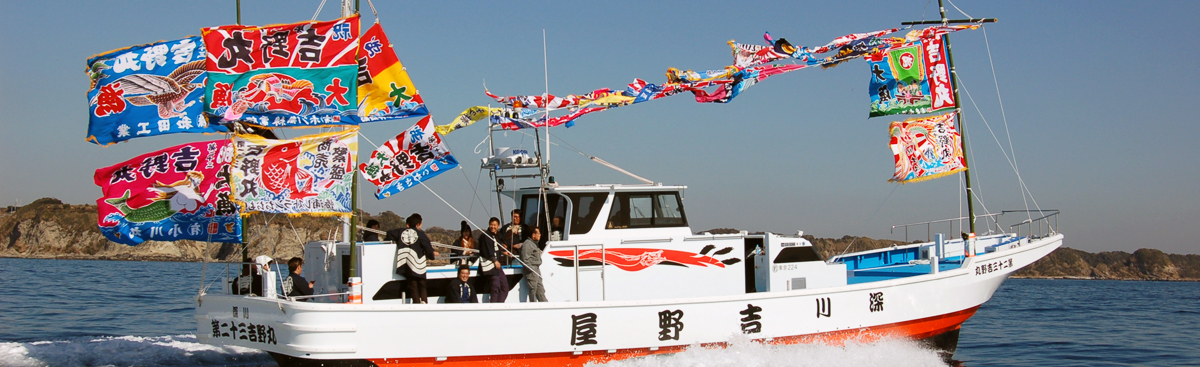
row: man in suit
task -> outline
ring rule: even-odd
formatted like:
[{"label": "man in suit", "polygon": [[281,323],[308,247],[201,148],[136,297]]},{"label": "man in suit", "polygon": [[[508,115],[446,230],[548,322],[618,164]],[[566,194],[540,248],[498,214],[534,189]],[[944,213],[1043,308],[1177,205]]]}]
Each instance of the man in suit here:
[{"label": "man in suit", "polygon": [[[515,251],[514,245],[520,244],[527,240],[530,233],[529,226],[521,222],[521,214],[519,209],[514,209],[511,213],[512,222],[503,227],[497,240],[504,245],[505,250],[510,251]],[[510,262],[505,259],[504,263],[507,264]]]},{"label": "man in suit", "polygon": [[478,303],[476,291],[471,286],[469,282],[470,272],[470,267],[463,266],[458,269],[458,277],[451,281],[446,291],[445,303]]}]

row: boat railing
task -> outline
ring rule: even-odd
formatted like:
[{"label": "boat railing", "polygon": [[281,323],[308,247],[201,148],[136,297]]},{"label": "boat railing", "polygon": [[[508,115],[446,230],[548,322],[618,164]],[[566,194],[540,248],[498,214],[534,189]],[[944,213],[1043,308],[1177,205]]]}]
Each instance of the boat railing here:
[{"label": "boat railing", "polygon": [[[295,296],[289,297],[282,293],[283,275],[286,274],[286,267],[281,267],[277,264],[273,263],[274,271],[276,278],[273,283],[276,287],[273,298],[297,301],[316,299],[320,303],[347,303],[350,292],[325,293],[306,296]],[[240,295],[236,291],[242,267],[248,266],[252,268],[257,264],[253,262],[230,262],[225,264],[225,276],[215,278],[213,282],[219,281],[223,283],[223,293],[227,295]],[[263,295],[246,295],[253,297],[267,297]]]},{"label": "boat railing", "polygon": [[[1005,210],[998,213],[985,214],[976,216],[977,220],[982,219],[987,231],[983,235],[1002,233],[1013,233],[1020,235],[1021,226],[1028,226],[1026,232],[1029,237],[1046,236],[1057,232],[1057,216],[1060,210],[1054,209],[1046,210]],[[896,229],[903,228],[906,242],[910,242],[910,228],[924,226],[926,227],[926,242],[932,241],[933,236],[932,227],[945,224],[949,230],[947,234],[955,234],[962,231],[960,223],[968,219],[968,217],[953,218],[891,226],[891,233],[895,233]],[[1011,225],[1006,232],[1000,224],[1000,220],[1003,215],[1011,213],[1041,213],[1046,215],[1039,218],[1028,218],[1019,223]],[[1038,224],[1038,232],[1034,232],[1033,224]]]},{"label": "boat railing", "polygon": [[[1037,238],[1046,237],[1058,233],[1058,220],[1059,210],[1026,210],[1024,211],[1010,211],[1015,212],[1040,213],[1045,215],[1038,218],[1028,218],[1020,223],[1014,224],[1009,226],[1009,232],[1021,235],[1021,228],[1025,226],[1025,234],[1030,238]],[[1038,230],[1035,232],[1035,224]]]}]

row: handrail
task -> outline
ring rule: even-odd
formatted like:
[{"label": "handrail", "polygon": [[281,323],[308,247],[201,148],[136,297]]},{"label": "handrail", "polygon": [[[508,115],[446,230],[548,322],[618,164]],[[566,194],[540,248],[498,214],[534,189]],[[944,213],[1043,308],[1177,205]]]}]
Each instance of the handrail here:
[{"label": "handrail", "polygon": [[[1020,235],[1020,226],[1028,226],[1028,237],[1035,238],[1033,227],[1034,222],[1038,224],[1038,228],[1037,237],[1043,237],[1058,233],[1058,216],[1061,211],[1054,209],[1049,210],[1027,211],[1025,212],[1040,212],[1038,213],[1051,212],[1038,218],[1031,219],[1027,219],[1019,223],[1009,226],[1009,231]],[[1052,217],[1054,221],[1053,224],[1049,223]]]},{"label": "handrail", "polygon": [[[996,213],[977,215],[976,218],[985,218],[988,230],[987,234],[993,233],[993,230],[997,232],[1002,232],[999,222],[999,218],[1008,213],[1051,213],[1035,219],[1027,219],[1019,223],[1009,226],[1008,233],[1015,233],[1019,235],[1021,232],[1014,232],[1014,228],[1019,229],[1020,225],[1031,225],[1027,233],[1031,238],[1033,235],[1032,223],[1039,223],[1039,234],[1047,234],[1056,233],[1057,224],[1057,215],[1061,212],[1056,209],[1048,209],[1044,210],[1006,210]],[[890,233],[894,233],[895,229],[903,227],[905,232],[905,241],[909,243],[909,227],[926,225],[927,235],[926,241],[931,241],[932,237],[932,227],[934,224],[945,223],[949,224],[949,233],[954,233],[955,223],[969,218],[967,217],[952,218],[922,222],[897,225],[892,225]],[[1049,221],[1050,217],[1054,219],[1053,225]]]}]

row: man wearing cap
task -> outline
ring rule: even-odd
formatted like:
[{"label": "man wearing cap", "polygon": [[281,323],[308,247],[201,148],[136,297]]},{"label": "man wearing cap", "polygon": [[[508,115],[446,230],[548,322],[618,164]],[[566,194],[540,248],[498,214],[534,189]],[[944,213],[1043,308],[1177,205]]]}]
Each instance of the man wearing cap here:
[{"label": "man wearing cap", "polygon": [[243,275],[238,278],[238,294],[257,296],[263,296],[263,275],[270,264],[274,262],[270,256],[265,255],[261,255],[255,258],[254,265],[250,275]]}]

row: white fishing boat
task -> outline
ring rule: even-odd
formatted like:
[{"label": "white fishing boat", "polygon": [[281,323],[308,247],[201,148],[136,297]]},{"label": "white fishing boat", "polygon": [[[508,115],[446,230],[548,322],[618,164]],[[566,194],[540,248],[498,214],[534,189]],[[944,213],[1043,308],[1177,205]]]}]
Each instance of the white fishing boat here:
[{"label": "white fishing boat", "polygon": [[[482,303],[444,304],[446,285],[458,275],[455,264],[426,267],[430,304],[412,304],[399,289],[405,277],[397,274],[397,245],[390,242],[323,241],[304,244],[304,277],[315,282],[315,296],[289,297],[278,295],[274,285],[284,279],[274,271],[265,273],[265,296],[232,294],[229,281],[203,291],[196,299],[197,338],[203,343],[254,348],[269,352],[282,365],[362,365],[393,366],[432,365],[561,366],[678,352],[695,345],[719,346],[741,333],[756,341],[772,344],[870,342],[886,338],[916,339],[953,354],[962,325],[985,303],[1008,276],[1062,246],[1063,235],[1057,232],[1057,211],[1036,211],[1008,228],[999,223],[1003,212],[906,225],[923,227],[967,221],[970,235],[936,234],[922,242],[822,258],[811,242],[797,234],[699,234],[689,225],[684,198],[685,186],[656,184],[560,185],[554,181],[538,153],[512,160],[499,154],[484,158],[481,168],[492,172],[497,192],[509,197],[528,225],[537,225],[540,218],[561,217],[560,236],[546,242],[540,269],[549,302],[526,302],[530,291],[520,263],[502,267],[514,294],[502,303],[493,303],[482,289]],[[458,344],[464,330],[492,329],[509,338],[492,343]],[[535,185],[505,190],[503,179],[537,178]],[[943,20],[912,24],[978,24],[991,19]],[[988,227],[976,237],[976,221]],[[688,201],[689,207],[706,205]]]},{"label": "white fishing boat", "polygon": [[[974,28],[988,19],[922,21],[906,25],[933,24],[900,37],[884,38],[900,29],[846,35],[821,48],[798,47],[766,34],[767,46],[731,43],[734,65],[702,73],[669,69],[667,81],[657,86],[638,79],[624,91],[599,89],[585,95],[492,97],[504,107],[471,107],[450,125],[434,127],[420,98],[377,23],[359,39],[359,18],[344,0],[342,19],[259,27],[236,25],[205,28],[200,36],[115,50],[89,59],[90,141],[107,145],[137,137],[178,132],[241,133],[234,137],[167,148],[97,171],[95,180],[105,193],[98,201],[100,231],[112,241],[134,245],[150,240],[190,240],[242,244],[242,263],[229,263],[222,279],[205,279],[196,298],[197,339],[203,343],[261,349],[285,366],[572,365],[683,351],[690,346],[720,346],[738,335],[771,344],[869,342],[887,338],[916,339],[953,354],[961,327],[1012,273],[1047,255],[1063,244],[1055,210],[1022,210],[1022,220],[1005,228],[1001,213],[975,214],[963,139],[947,33]],[[726,103],[766,77],[814,66],[828,66],[865,57],[872,67],[872,115],[950,113],[892,123],[892,146],[897,169],[892,181],[907,182],[963,174],[968,213],[965,217],[903,225],[906,239],[891,247],[824,258],[803,234],[709,234],[691,228],[685,207],[704,207],[706,203],[684,202],[686,186],[658,184],[624,172],[647,184],[559,184],[549,172],[549,129],[587,114],[689,92],[701,103]],[[525,261],[500,266],[513,296],[493,300],[478,271],[470,271],[482,303],[445,303],[449,282],[461,276],[456,265],[425,266],[429,260],[411,249],[409,232],[399,236],[408,244],[356,241],[358,174],[380,187],[380,200],[458,165],[438,136],[488,117],[489,133],[505,129],[546,128],[536,150],[490,147],[479,168],[490,173],[499,205],[507,199],[528,225],[550,232],[540,257],[546,302],[532,302]],[[314,295],[297,296],[289,291],[302,286],[270,266],[251,276],[244,217],[253,212],[347,217],[344,240],[304,243],[303,277],[314,282]],[[422,120],[359,162],[356,124],[421,116]],[[399,286],[407,280],[400,268],[425,273],[430,302],[412,302]],[[270,128],[332,126],[343,130],[280,141]],[[463,330],[491,330],[507,339],[463,345]],[[916,226],[931,233],[922,243],[908,242],[908,228]],[[472,270],[496,265],[467,255]],[[959,222],[970,229],[960,237],[953,228]],[[945,225],[951,234],[931,234]],[[551,119],[554,109],[571,112]]]}]

